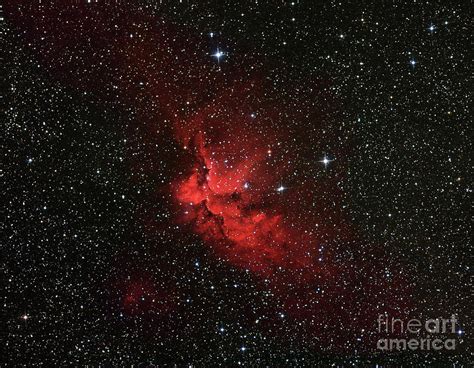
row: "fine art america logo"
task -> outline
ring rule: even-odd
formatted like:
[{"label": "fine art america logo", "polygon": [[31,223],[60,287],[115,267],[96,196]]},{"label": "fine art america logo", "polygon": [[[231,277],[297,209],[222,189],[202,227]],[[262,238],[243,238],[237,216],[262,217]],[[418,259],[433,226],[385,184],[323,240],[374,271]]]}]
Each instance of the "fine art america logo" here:
[{"label": "fine art america logo", "polygon": [[424,321],[417,319],[412,319],[407,322],[397,318],[389,317],[386,315],[379,315],[378,320],[378,333],[384,334],[400,336],[400,338],[382,338],[377,341],[377,349],[385,351],[408,350],[446,350],[454,350],[456,347],[456,339],[453,338],[454,334],[461,335],[463,330],[456,329],[457,319],[454,315],[447,319],[442,318],[430,319]]}]

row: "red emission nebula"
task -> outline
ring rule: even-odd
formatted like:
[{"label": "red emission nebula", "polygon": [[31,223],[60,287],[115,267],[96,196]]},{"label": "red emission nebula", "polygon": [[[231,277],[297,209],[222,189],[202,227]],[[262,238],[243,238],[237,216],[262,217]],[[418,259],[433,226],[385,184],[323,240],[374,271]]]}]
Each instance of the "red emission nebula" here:
[{"label": "red emission nebula", "polygon": [[[276,163],[272,156],[272,147],[277,147],[277,135],[256,118],[244,113],[251,110],[249,106],[245,106],[246,97],[254,93],[256,82],[235,89],[232,93],[223,95],[190,119],[182,144],[194,154],[194,163],[188,174],[173,185],[173,191],[179,207],[185,209],[181,220],[193,223],[195,231],[215,249],[216,253],[235,265],[248,269],[264,276],[270,276],[276,268],[305,269],[312,266],[310,251],[316,247],[316,239],[305,235],[300,229],[292,229],[285,222],[285,209],[276,207],[274,198],[280,195],[275,192],[275,186],[287,169],[282,161]],[[183,135],[181,125],[177,125],[178,136]],[[268,118],[269,112],[265,111],[261,113]]]},{"label": "red emission nebula", "polygon": [[[342,254],[356,250],[362,243],[340,210],[341,192],[334,189],[327,198],[317,198],[322,203],[317,214],[301,203],[311,197],[310,193],[322,193],[321,185],[335,186],[334,182],[322,179],[302,186],[286,188],[280,181],[291,176],[293,159],[291,152],[277,157],[279,142],[290,139],[270,126],[283,117],[290,117],[291,111],[283,114],[270,104],[265,103],[264,82],[254,80],[250,82],[237,82],[230,91],[220,94],[210,103],[183,122],[178,120],[175,126],[176,136],[182,146],[192,157],[192,165],[170,186],[176,203],[177,221],[190,225],[193,231],[199,234],[215,255],[235,266],[252,272],[256,277],[268,281],[267,285],[280,299],[286,312],[300,327],[301,332],[318,339],[312,342],[328,339],[332,348],[344,348],[344,343],[364,335],[365,343],[372,342],[373,336],[365,336],[364,331],[373,331],[377,313],[387,312],[396,316],[406,308],[400,294],[405,284],[396,274],[389,282],[384,276],[384,270],[390,269],[380,251],[372,247],[370,262],[355,258],[345,258]],[[256,100],[265,106],[258,115],[248,114]],[[338,204],[338,208],[331,207],[330,202]],[[268,119],[258,119],[260,114]]]},{"label": "red emission nebula", "polygon": [[[5,7],[40,59],[51,74],[60,81],[81,91],[91,92],[107,101],[116,101],[135,108],[137,121],[148,134],[149,143],[161,139],[163,132],[170,132],[184,158],[170,185],[157,187],[157,191],[168,190],[174,201],[174,222],[197,234],[215,257],[235,268],[248,271],[276,295],[289,318],[318,347],[343,347],[345,341],[361,337],[367,342],[375,330],[376,316],[384,311],[396,316],[407,311],[406,288],[398,270],[392,269],[387,258],[376,246],[368,247],[341,209],[343,194],[338,185],[345,168],[343,151],[334,152],[339,172],[307,180],[298,164],[298,157],[310,143],[302,133],[286,128],[289,121],[300,121],[322,133],[314,106],[304,102],[311,99],[311,92],[304,95],[295,87],[297,106],[270,84],[259,61],[251,60],[246,63],[257,65],[252,72],[241,69],[237,54],[233,61],[219,66],[209,55],[207,40],[191,39],[188,31],[146,14],[125,12],[122,18],[118,8],[111,17],[106,5],[78,6],[71,12],[64,5],[10,4]],[[131,284],[127,306],[132,309],[141,289]],[[316,151],[314,159],[321,171],[325,166],[318,161],[324,151]],[[87,54],[89,65],[82,65],[76,55]],[[88,38],[86,30],[93,30],[94,36]],[[388,268],[392,277],[385,277]],[[307,90],[319,88],[316,84]]]}]

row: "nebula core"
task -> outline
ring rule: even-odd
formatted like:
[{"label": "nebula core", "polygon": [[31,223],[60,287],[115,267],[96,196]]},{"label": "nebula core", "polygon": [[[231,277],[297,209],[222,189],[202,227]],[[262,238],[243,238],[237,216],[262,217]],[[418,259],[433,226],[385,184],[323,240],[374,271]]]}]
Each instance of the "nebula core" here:
[{"label": "nebula core", "polygon": [[[238,266],[268,276],[277,268],[305,269],[312,266],[312,251],[317,248],[317,242],[314,236],[306,236],[297,229],[291,229],[285,222],[286,213],[276,203],[280,194],[277,187],[281,177],[285,176],[289,168],[281,160],[276,167],[272,155],[278,147],[277,135],[265,126],[265,121],[251,115],[251,110],[242,97],[253,93],[252,89],[258,89],[258,83],[250,83],[246,86],[235,88],[236,92],[221,97],[211,103],[216,114],[206,108],[191,118],[191,125],[194,129],[186,134],[189,138],[181,142],[191,152],[195,161],[189,174],[175,184],[175,197],[182,210],[182,220],[194,223],[194,230],[216,249],[217,254]],[[267,112],[259,112],[266,117],[270,117]]]}]

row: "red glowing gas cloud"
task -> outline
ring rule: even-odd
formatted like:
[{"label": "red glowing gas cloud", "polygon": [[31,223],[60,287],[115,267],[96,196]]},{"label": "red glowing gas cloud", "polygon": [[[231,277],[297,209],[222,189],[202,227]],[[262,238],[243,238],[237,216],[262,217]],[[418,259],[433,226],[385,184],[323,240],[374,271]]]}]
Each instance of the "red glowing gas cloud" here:
[{"label": "red glowing gas cloud", "polygon": [[[72,10],[58,5],[38,7],[32,3],[17,4],[9,1],[4,8],[52,74],[62,82],[73,86],[80,91],[91,91],[105,101],[118,101],[125,106],[132,106],[137,120],[148,133],[139,145],[153,161],[159,159],[152,155],[156,146],[145,141],[161,138],[164,131],[172,131],[173,138],[187,155],[186,160],[177,164],[181,173],[169,187],[176,208],[174,221],[188,225],[218,257],[235,267],[251,271],[257,280],[268,278],[289,314],[302,321],[316,321],[307,324],[313,335],[323,336],[325,326],[339,324],[339,330],[361,331],[372,323],[379,310],[402,310],[400,273],[393,272],[390,281],[385,276],[385,259],[374,250],[369,256],[360,256],[361,243],[345,217],[340,202],[339,174],[326,178],[303,175],[295,142],[295,132],[287,129],[291,121],[304,121],[299,126],[300,146],[311,146],[317,140],[306,137],[321,123],[314,112],[317,107],[307,95],[289,102],[287,91],[276,95],[264,76],[242,71],[246,62],[235,62],[234,70],[227,68],[225,74],[213,63],[204,41],[191,42],[187,33],[151,16],[114,9],[116,17],[110,17],[106,5],[94,5],[94,12],[81,4]],[[142,306],[141,298],[148,295],[158,301],[160,294],[149,284],[129,284],[123,300],[125,307],[133,311]],[[343,154],[336,152],[340,172],[343,168]],[[316,166],[323,152],[319,149],[313,158]],[[94,37],[85,37],[84,30],[94,29]],[[379,309],[373,306],[373,299],[378,301]]]},{"label": "red glowing gas cloud", "polygon": [[187,174],[173,185],[175,197],[179,207],[182,221],[193,223],[195,231],[216,250],[218,255],[236,265],[268,276],[277,268],[304,269],[310,268],[312,273],[317,271],[312,261],[318,240],[305,234],[302,227],[291,225],[280,200],[285,189],[279,182],[289,171],[288,159],[275,158],[273,152],[279,149],[284,138],[274,124],[279,115],[270,109],[260,109],[258,114],[253,113],[251,101],[260,100],[263,95],[261,83],[254,82],[235,86],[231,92],[220,96],[184,124],[178,121],[176,125],[177,136],[183,146],[193,155],[195,162]]}]

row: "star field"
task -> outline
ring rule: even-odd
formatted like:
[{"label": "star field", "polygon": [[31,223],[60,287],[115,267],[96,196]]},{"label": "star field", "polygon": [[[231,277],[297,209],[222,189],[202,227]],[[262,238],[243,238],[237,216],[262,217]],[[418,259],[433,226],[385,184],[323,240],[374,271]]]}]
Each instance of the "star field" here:
[{"label": "star field", "polygon": [[[268,2],[195,1],[34,3],[8,1],[0,8],[3,81],[2,175],[4,207],[2,227],[3,313],[4,318],[2,366],[183,367],[427,366],[466,367],[472,364],[472,279],[470,210],[472,146],[468,3],[461,2],[314,2],[297,0]],[[458,316],[455,350],[377,352],[377,315],[386,311],[402,319]]]}]

